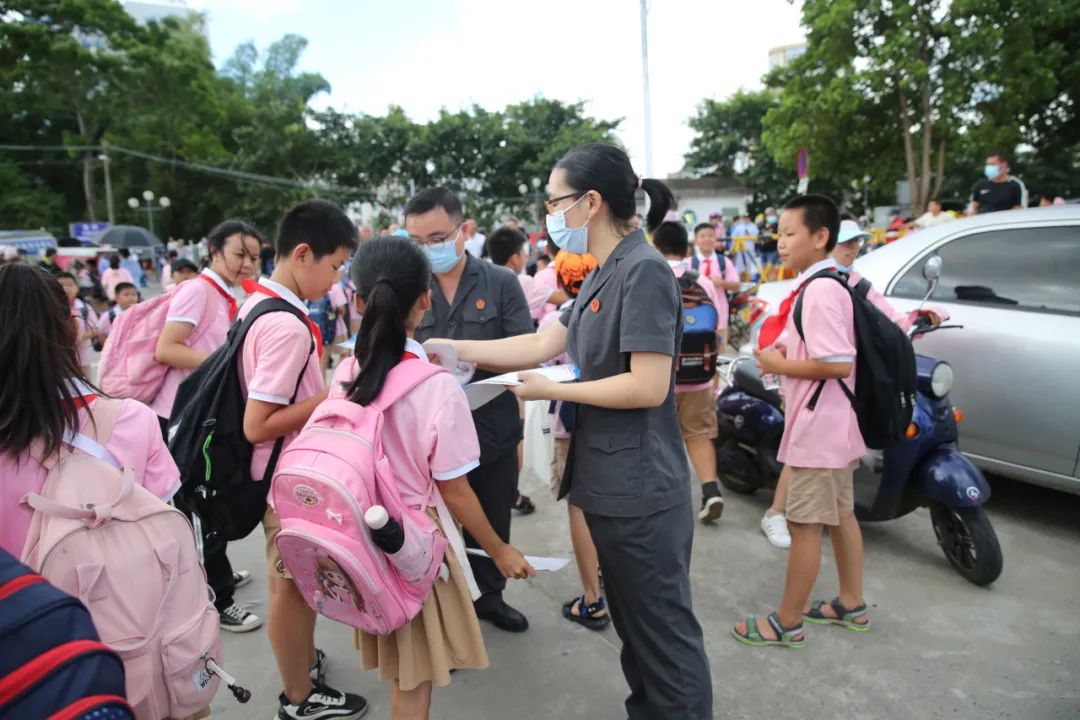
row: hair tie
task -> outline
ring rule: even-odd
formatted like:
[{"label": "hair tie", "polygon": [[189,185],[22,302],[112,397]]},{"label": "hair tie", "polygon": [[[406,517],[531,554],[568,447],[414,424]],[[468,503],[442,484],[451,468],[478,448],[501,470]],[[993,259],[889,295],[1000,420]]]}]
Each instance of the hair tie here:
[{"label": "hair tie", "polygon": [[637,189],[641,191],[643,184],[643,177],[639,175],[638,177],[637,175]]}]

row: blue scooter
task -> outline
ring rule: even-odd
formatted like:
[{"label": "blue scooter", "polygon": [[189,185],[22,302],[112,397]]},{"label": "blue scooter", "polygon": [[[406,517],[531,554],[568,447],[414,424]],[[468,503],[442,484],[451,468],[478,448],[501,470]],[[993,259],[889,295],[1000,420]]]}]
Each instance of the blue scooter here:
[{"label": "blue scooter", "polygon": [[[937,540],[951,566],[969,581],[982,587],[996,581],[1004,562],[997,536],[982,506],[990,498],[990,489],[982,472],[958,451],[958,424],[963,414],[950,404],[948,395],[953,385],[953,371],[947,363],[917,354],[917,398],[912,420],[905,438],[883,451],[871,451],[863,458],[855,474],[855,511],[859,521],[884,521],[901,517],[920,507],[928,507]],[[726,371],[726,386],[717,399],[719,436],[716,442],[720,479],[726,488],[741,493],[752,493],[763,487],[775,488],[783,465],[776,458],[785,424],[780,394],[765,387],[753,358],[743,356],[731,361]],[[922,319],[911,330],[912,337],[961,326],[934,326]],[[932,290],[937,277],[929,278]]]}]

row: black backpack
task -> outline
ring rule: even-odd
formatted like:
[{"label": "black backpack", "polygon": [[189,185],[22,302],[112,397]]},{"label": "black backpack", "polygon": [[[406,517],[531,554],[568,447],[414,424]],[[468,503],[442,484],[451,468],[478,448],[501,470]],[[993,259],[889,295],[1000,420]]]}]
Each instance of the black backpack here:
[{"label": "black backpack", "polygon": [[[257,319],[273,312],[289,312],[306,324],[307,320],[298,309],[282,299],[269,298],[258,303],[243,320],[235,322],[230,329],[225,344],[209,356],[179,387],[168,426],[168,447],[181,473],[181,487],[175,498],[176,506],[187,514],[204,540],[229,541],[245,538],[261,521],[266,509],[266,499],[271,479],[285,438],[276,440],[265,474],[260,483],[249,475],[254,446],[244,436],[243,422],[246,405],[239,376],[239,364],[245,337]],[[306,365],[298,378],[291,402],[295,399]],[[313,337],[309,354],[315,350]]]},{"label": "black backpack", "polygon": [[679,354],[675,364],[675,378],[677,384],[699,384],[711,381],[715,375],[718,357],[717,331],[719,320],[718,311],[706,291],[698,282],[699,274],[689,269],[678,280],[683,306],[683,331]]},{"label": "black backpack", "polygon": [[[903,438],[913,415],[916,391],[916,361],[911,341],[901,329],[868,300],[869,282],[863,278],[854,289],[848,284],[848,278],[832,268],[816,273],[807,281],[795,302],[793,320],[800,337],[805,341],[802,325],[802,300],[806,285],[819,278],[827,278],[841,283],[852,299],[857,353],[856,362],[856,381],[854,391],[842,380],[838,380],[855,411],[861,435],[868,449],[884,449]],[[806,407],[813,411],[827,381],[822,379]]]}]

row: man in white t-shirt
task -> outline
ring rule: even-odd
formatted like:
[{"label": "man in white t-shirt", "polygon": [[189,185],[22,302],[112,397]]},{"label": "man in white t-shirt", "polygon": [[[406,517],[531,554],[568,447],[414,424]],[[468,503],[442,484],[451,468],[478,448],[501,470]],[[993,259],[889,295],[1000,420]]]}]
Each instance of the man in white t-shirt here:
[{"label": "man in white t-shirt", "polygon": [[461,228],[462,234],[465,239],[465,249],[469,254],[478,259],[482,257],[487,238],[478,229],[478,225],[475,219],[470,218],[463,223]]},{"label": "man in white t-shirt", "polygon": [[942,206],[939,200],[935,199],[931,199],[928,203],[927,212],[908,224],[908,228],[915,228],[924,229],[935,226],[954,219],[952,216],[942,211]]}]

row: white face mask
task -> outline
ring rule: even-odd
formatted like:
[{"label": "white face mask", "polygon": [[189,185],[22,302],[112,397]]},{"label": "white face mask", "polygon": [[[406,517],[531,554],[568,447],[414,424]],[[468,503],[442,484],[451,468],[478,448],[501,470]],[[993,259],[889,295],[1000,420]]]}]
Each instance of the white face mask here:
[{"label": "white face mask", "polygon": [[546,218],[546,226],[552,241],[561,249],[573,254],[582,255],[588,253],[588,235],[587,231],[588,221],[583,225],[577,228],[570,228],[566,227],[565,213],[583,200],[587,195],[583,196],[566,208],[556,213],[549,213]]}]

